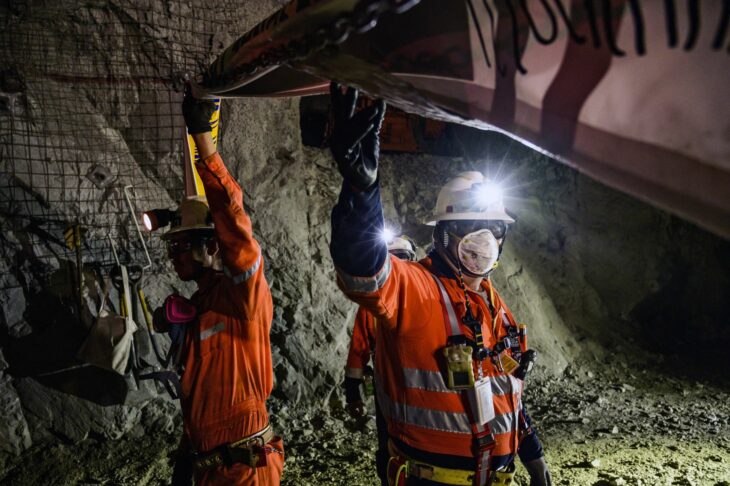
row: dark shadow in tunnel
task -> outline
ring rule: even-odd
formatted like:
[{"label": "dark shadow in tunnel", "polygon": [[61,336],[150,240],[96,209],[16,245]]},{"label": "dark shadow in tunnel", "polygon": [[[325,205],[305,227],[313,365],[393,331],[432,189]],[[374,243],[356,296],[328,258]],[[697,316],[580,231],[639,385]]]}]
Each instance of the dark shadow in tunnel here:
[{"label": "dark shadow in tunnel", "polygon": [[100,405],[123,404],[129,391],[129,385],[124,377],[114,372],[79,362],[76,355],[89,332],[78,318],[75,297],[71,288],[73,280],[68,277],[75,274],[75,264],[66,260],[59,260],[60,268],[46,277],[44,287],[34,292],[26,290],[27,307],[23,317],[32,330],[29,334],[19,337],[11,337],[6,329],[2,328],[0,340],[5,358],[9,365],[7,372],[15,378],[30,377],[53,389],[91,401]]},{"label": "dark shadow in tunnel", "polygon": [[123,404],[130,390],[127,382],[124,377],[114,372],[89,365],[74,368],[43,376],[34,378],[45,386],[92,402],[102,406]]},{"label": "dark shadow in tunnel", "polygon": [[721,386],[726,389],[730,388],[730,377],[727,372],[730,367],[730,286],[730,242],[718,240],[699,230],[689,230],[676,238],[681,242],[668,257],[671,262],[658,290],[648,295],[634,307],[629,317],[637,327],[640,344],[646,349],[662,356],[663,360],[658,366],[658,371],[676,377],[708,382]]}]

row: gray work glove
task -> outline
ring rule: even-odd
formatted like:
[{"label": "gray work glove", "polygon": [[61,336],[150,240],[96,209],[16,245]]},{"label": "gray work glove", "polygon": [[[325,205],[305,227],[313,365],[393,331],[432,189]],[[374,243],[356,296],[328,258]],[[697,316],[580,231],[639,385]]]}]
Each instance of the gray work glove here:
[{"label": "gray work glove", "polygon": [[551,476],[546,462],[543,456],[539,458],[523,464],[527,470],[530,476],[530,486],[552,486]]},{"label": "gray work glove", "polygon": [[211,132],[210,120],[216,108],[215,102],[211,100],[199,99],[194,98],[192,94],[189,86],[186,86],[182,107],[182,111],[189,134],[197,134]]},{"label": "gray work glove", "polygon": [[357,90],[350,88],[343,94],[340,85],[334,82],[330,86],[332,107],[334,118],[334,129],[330,144],[331,151],[337,163],[339,171],[345,180],[358,190],[367,190],[376,182],[379,156],[379,134],[386,108],[384,100],[378,100],[376,104],[355,114],[355,108],[358,94]]}]

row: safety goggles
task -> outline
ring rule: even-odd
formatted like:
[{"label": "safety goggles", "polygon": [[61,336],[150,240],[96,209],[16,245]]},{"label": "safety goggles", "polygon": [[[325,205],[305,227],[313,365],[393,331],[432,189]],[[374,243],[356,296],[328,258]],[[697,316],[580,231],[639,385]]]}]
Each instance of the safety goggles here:
[{"label": "safety goggles", "polygon": [[486,229],[490,231],[497,240],[501,239],[505,236],[508,226],[503,220],[464,220],[462,221],[448,221],[448,227],[449,231],[459,236],[463,236],[467,234]]},{"label": "safety goggles", "polygon": [[167,252],[169,257],[172,257],[176,255],[192,251],[198,242],[189,240],[173,240],[167,242]]}]

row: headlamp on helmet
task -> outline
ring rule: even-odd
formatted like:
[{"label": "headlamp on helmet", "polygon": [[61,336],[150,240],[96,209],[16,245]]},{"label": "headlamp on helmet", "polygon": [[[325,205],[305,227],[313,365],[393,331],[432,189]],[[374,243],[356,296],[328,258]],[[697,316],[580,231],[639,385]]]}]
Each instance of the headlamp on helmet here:
[{"label": "headlamp on helmet", "polygon": [[175,211],[165,208],[163,209],[155,209],[147,211],[142,214],[142,222],[145,229],[150,232],[166,226],[171,222],[175,215]]},{"label": "headlamp on helmet", "polygon": [[486,179],[483,183],[472,186],[472,191],[475,195],[475,199],[476,203],[481,210],[484,211],[488,208],[497,204],[501,205],[503,200],[503,188],[497,183]]},{"label": "headlamp on helmet", "polygon": [[504,191],[500,184],[484,177],[480,172],[468,171],[459,174],[444,185],[438,195],[433,215],[427,224],[432,225],[446,221],[483,220],[500,220],[508,224],[513,223],[514,219],[506,212],[504,205]]}]

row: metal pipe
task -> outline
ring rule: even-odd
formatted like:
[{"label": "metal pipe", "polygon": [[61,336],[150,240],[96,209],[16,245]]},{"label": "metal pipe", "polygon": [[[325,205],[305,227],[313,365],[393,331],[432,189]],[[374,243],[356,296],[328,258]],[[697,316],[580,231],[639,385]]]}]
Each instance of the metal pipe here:
[{"label": "metal pipe", "polygon": [[133,205],[130,197],[129,190],[133,190],[133,185],[128,185],[124,187],[124,193],[132,219],[133,219],[138,236],[143,248],[147,261],[147,265],[142,267],[142,271],[148,269],[152,267],[152,262],[141,230],[139,225],[137,216]]},{"label": "metal pipe", "polygon": [[119,267],[121,266],[116,249],[116,247],[111,237],[110,233],[106,233],[109,240],[111,247],[113,255],[115,261],[117,266]]}]

